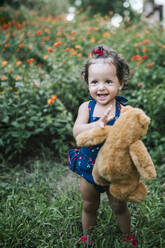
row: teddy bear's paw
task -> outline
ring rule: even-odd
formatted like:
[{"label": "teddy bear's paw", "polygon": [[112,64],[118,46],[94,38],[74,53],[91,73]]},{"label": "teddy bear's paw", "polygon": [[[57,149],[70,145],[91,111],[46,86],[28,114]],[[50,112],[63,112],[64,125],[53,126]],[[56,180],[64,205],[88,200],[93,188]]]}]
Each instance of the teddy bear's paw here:
[{"label": "teddy bear's paw", "polygon": [[141,181],[135,191],[131,193],[128,197],[127,201],[135,202],[139,203],[143,201],[146,197],[147,193],[147,188]]},{"label": "teddy bear's paw", "polygon": [[81,147],[82,146],[89,145],[91,144],[88,144],[87,140],[88,142],[88,137],[85,135],[80,134],[76,137],[76,141],[77,145]]},{"label": "teddy bear's paw", "polygon": [[129,195],[128,188],[129,187],[121,185],[117,184],[115,184],[111,183],[109,189],[110,193],[117,199],[121,201],[127,201],[128,193]]},{"label": "teddy bear's paw", "polygon": [[102,177],[98,174],[94,173],[92,173],[95,183],[102,186],[108,186],[109,184],[109,182],[107,181]]},{"label": "teddy bear's paw", "polygon": [[151,180],[155,178],[156,176],[156,171],[154,167],[150,167],[146,168],[143,170],[142,177],[147,180]]}]

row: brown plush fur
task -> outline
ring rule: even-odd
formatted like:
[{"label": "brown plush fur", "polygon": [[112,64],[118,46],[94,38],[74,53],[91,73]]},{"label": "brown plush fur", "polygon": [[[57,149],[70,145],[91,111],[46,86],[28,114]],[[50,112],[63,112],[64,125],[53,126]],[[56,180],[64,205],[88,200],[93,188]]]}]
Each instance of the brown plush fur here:
[{"label": "brown plush fur", "polygon": [[141,139],[147,132],[150,121],[149,117],[140,109],[127,106],[122,108],[121,114],[113,126],[107,126],[104,128],[96,127],[79,134],[76,139],[78,146],[84,146],[95,145],[105,141],[98,154],[95,163],[92,174],[96,183],[100,185],[109,185],[110,182],[109,190],[113,196],[120,200],[129,201],[140,202],[145,199],[147,192],[147,188],[141,180],[140,182],[140,175],[145,179],[150,180],[157,176],[154,165],[150,156],[146,148]]}]

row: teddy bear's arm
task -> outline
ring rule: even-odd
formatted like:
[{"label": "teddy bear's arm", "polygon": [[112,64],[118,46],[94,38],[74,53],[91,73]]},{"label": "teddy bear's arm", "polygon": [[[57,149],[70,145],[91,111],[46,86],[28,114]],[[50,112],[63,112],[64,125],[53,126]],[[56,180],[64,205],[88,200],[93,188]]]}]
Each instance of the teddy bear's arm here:
[{"label": "teddy bear's arm", "polygon": [[101,143],[106,139],[107,135],[107,134],[112,127],[110,126],[106,126],[103,128],[99,127],[95,127],[86,131],[85,131],[81,133],[76,137],[76,141],[78,146],[87,146],[96,145]]},{"label": "teddy bear's arm", "polygon": [[138,140],[130,146],[130,150],[129,151],[132,159],[140,175],[145,179],[150,180],[156,177],[156,171],[154,165],[150,156],[147,150],[147,149],[144,144],[141,140]]}]

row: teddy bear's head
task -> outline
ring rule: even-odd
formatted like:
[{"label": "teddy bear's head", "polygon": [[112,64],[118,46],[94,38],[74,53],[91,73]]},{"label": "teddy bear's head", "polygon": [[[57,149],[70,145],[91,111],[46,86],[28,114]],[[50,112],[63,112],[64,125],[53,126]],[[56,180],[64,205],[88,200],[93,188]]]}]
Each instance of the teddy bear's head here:
[{"label": "teddy bear's head", "polygon": [[115,127],[113,131],[115,132],[114,135],[122,144],[129,145],[140,139],[144,136],[146,135],[150,121],[150,119],[142,110],[138,108],[134,108],[130,106],[125,106],[127,107],[123,107],[121,113],[120,117],[116,120],[114,127]]}]

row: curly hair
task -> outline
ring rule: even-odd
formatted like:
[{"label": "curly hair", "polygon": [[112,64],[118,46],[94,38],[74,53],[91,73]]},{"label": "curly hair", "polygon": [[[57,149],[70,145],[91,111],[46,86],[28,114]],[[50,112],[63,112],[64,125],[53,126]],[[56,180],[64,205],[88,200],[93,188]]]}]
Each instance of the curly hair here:
[{"label": "curly hair", "polygon": [[130,72],[128,64],[125,61],[123,57],[116,53],[113,49],[109,49],[107,46],[103,45],[99,45],[95,47],[94,47],[93,51],[92,49],[91,57],[85,64],[81,73],[86,83],[88,84],[88,73],[89,67],[92,63],[93,64],[100,62],[113,64],[116,68],[116,72],[117,76],[118,79],[121,84],[124,83],[124,85],[127,85],[129,80],[129,72]]}]

